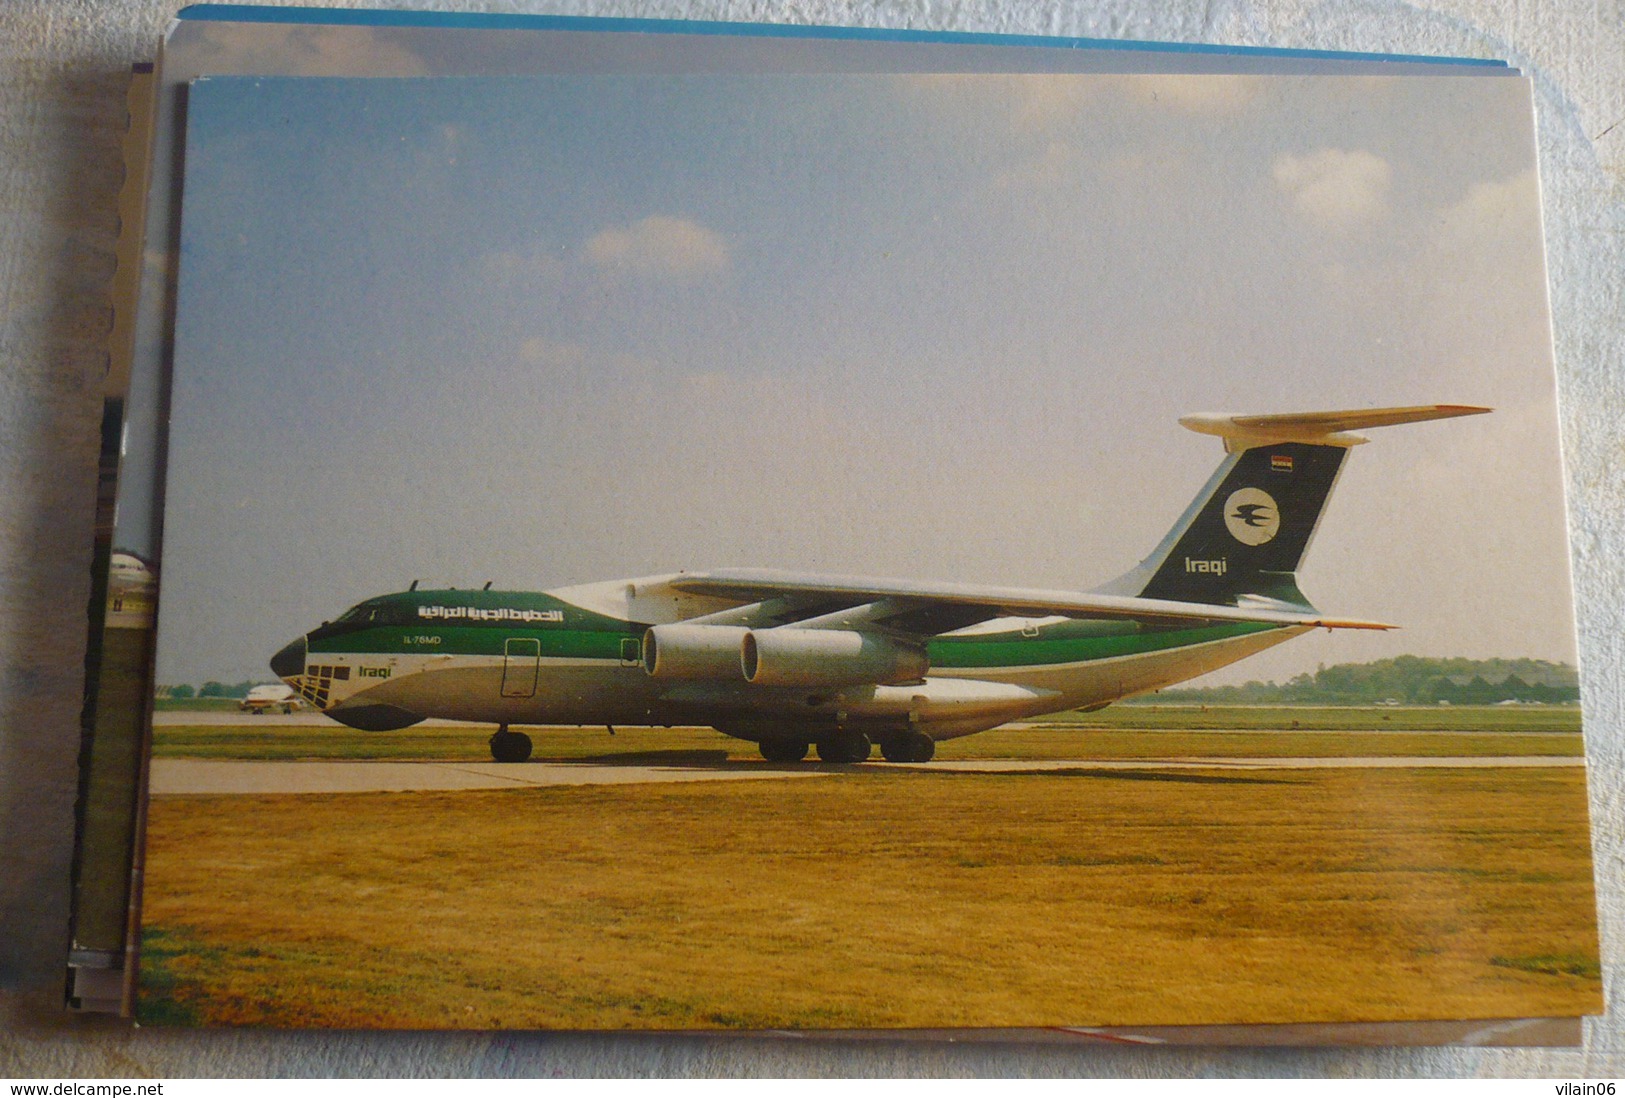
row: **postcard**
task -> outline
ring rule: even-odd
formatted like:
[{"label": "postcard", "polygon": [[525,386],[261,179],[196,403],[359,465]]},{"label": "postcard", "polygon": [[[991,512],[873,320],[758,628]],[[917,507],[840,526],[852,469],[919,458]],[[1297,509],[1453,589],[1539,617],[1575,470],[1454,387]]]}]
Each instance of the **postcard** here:
[{"label": "postcard", "polygon": [[[1602,1008],[1579,714],[1562,690],[1574,643],[1529,91],[1520,77],[711,74],[431,79],[214,78],[192,84],[188,105],[137,1017],[151,1024],[680,1030],[1239,1025],[1574,1017]],[[1268,681],[1299,692],[1222,705],[1178,692]]]}]

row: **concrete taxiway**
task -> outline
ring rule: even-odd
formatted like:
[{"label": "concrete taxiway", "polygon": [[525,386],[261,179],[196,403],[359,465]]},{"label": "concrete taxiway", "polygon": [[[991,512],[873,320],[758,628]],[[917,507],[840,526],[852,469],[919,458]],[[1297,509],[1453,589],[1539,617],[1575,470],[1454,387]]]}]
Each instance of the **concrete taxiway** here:
[{"label": "concrete taxiway", "polygon": [[[243,760],[153,759],[149,791],[154,796],[200,794],[291,794],[512,789],[552,786],[811,778],[852,772],[852,767],[812,763],[783,766],[743,763],[718,766],[608,765],[600,763],[537,762],[524,764],[369,761],[245,761]],[[1211,771],[1283,771],[1304,769],[1578,767],[1585,761],[1578,756],[1398,757],[1316,758],[1274,758],[1007,760],[946,760],[923,764],[869,764],[891,770],[985,773]]]}]

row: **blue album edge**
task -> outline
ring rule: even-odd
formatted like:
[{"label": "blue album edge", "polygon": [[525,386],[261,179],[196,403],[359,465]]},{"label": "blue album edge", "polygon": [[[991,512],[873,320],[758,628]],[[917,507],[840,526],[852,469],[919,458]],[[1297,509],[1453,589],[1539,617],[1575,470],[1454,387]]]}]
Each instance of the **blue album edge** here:
[{"label": "blue album edge", "polygon": [[1385,61],[1505,69],[1508,62],[1494,59],[1300,49],[970,32],[609,17],[326,8],[232,4],[196,4],[179,10],[178,19],[221,22],[465,29],[704,35],[727,35],[762,38],[808,39],[1128,51],[1346,61]]}]

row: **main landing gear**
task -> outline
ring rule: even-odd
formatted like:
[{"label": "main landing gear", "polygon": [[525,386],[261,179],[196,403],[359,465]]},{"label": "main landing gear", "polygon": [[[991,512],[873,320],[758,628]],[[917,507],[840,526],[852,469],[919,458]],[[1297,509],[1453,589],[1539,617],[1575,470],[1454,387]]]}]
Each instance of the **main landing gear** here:
[{"label": "main landing gear", "polygon": [[808,753],[809,745],[807,741],[790,739],[762,740],[758,746],[765,761],[777,763],[788,763],[802,761]]},{"label": "main landing gear", "polygon": [[[825,763],[851,764],[865,762],[870,756],[872,745],[868,737],[860,732],[845,730],[827,734],[816,742],[817,757]],[[930,735],[916,730],[884,736],[880,739],[881,753],[887,761],[917,763],[930,761],[934,757],[935,743]],[[795,738],[774,738],[759,741],[759,747],[765,761],[776,763],[791,763],[801,761],[808,755],[809,741]]]},{"label": "main landing gear", "polygon": [[496,762],[507,763],[517,763],[526,761],[532,755],[533,745],[529,736],[523,733],[509,731],[507,724],[502,724],[490,738],[489,746],[492,757]]},{"label": "main landing gear", "polygon": [[934,756],[935,744],[933,738],[926,733],[914,730],[883,738],[881,742],[882,753],[885,759],[892,762],[922,763],[930,761]]},{"label": "main landing gear", "polygon": [[817,742],[816,747],[818,756],[821,761],[832,763],[862,763],[870,757],[871,743],[867,736],[860,732],[846,731],[838,731]]}]

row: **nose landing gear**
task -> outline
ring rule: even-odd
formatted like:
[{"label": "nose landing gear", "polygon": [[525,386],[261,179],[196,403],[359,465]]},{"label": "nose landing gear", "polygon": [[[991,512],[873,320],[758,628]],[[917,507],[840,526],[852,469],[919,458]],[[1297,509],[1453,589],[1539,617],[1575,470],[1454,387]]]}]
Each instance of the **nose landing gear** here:
[{"label": "nose landing gear", "polygon": [[508,731],[508,725],[504,724],[490,737],[489,746],[492,757],[496,762],[507,763],[517,763],[526,761],[532,755],[533,743],[527,734]]}]

